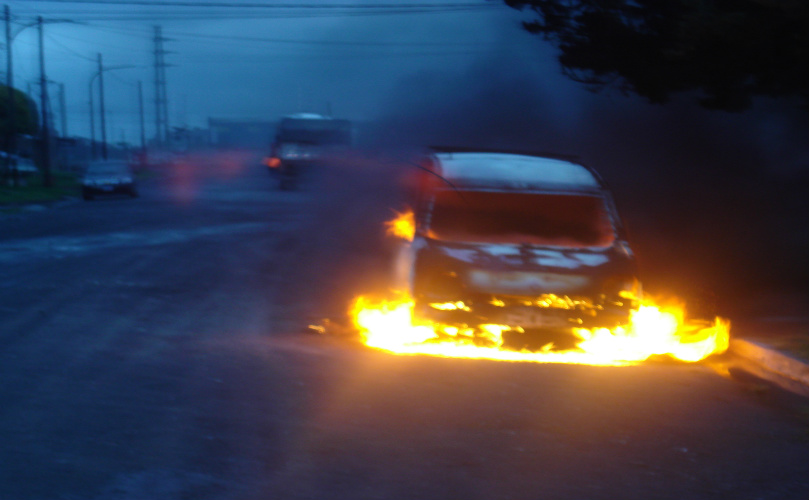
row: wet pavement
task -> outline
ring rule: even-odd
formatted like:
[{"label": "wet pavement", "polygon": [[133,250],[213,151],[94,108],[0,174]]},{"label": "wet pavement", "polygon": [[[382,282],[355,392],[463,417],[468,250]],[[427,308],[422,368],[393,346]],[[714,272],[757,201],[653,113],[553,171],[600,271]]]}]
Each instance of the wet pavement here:
[{"label": "wet pavement", "polygon": [[653,363],[623,368],[508,363],[395,356],[370,350],[348,339],[302,333],[308,324],[324,317],[341,317],[355,293],[384,289],[390,251],[381,227],[399,201],[385,169],[337,171],[312,179],[301,192],[281,193],[263,167],[247,155],[210,154],[174,168],[142,184],[140,199],[110,198],[0,216],[0,454],[0,498],[10,500],[259,499],[447,499],[572,499],[806,499],[809,495],[809,422],[799,407],[773,403],[770,390],[720,375],[710,364]]}]

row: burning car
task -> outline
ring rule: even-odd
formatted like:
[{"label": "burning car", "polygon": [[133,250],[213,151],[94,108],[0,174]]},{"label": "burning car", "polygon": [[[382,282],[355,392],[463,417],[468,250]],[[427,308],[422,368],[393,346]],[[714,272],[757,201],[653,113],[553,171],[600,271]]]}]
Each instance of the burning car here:
[{"label": "burning car", "polygon": [[572,328],[614,327],[627,322],[631,311],[637,308],[640,292],[635,260],[611,196],[596,171],[580,163],[559,157],[493,152],[450,152],[433,153],[423,167],[413,218],[412,240],[402,248],[396,262],[396,276],[415,301],[414,317],[450,325],[506,325],[521,333],[542,333],[541,342],[569,333]]}]

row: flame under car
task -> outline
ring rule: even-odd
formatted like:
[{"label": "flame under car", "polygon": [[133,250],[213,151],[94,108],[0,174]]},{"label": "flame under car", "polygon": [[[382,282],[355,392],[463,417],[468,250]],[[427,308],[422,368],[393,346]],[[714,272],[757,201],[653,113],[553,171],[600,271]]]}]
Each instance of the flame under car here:
[{"label": "flame under car", "polygon": [[513,327],[510,343],[520,348],[551,343],[564,348],[576,341],[570,334],[571,328],[613,327],[627,322],[631,311],[637,308],[640,292],[634,257],[628,245],[620,218],[608,191],[595,171],[575,162],[554,158],[504,153],[450,152],[432,155],[418,197],[413,238],[402,250],[397,261],[397,275],[415,300],[414,316],[443,324],[469,326],[495,324]]}]

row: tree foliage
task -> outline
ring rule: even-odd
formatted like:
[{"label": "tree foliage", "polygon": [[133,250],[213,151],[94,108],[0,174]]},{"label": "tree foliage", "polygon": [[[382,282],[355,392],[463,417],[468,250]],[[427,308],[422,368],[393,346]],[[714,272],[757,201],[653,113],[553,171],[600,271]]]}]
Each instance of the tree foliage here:
[{"label": "tree foliage", "polygon": [[[14,110],[14,129],[17,134],[25,134],[36,135],[38,131],[38,112],[35,103],[24,93],[16,89],[13,90]],[[10,128],[9,113],[8,86],[0,85],[0,138],[5,137],[11,132]]]},{"label": "tree foliage", "polygon": [[749,108],[752,96],[798,97],[806,107],[809,102],[809,3],[805,0],[505,0],[506,4],[514,8],[531,10],[537,16],[524,24],[524,28],[549,40],[560,49],[559,61],[567,75],[596,89],[609,85],[640,95],[655,103],[666,102],[673,93],[696,91],[700,102],[705,107],[734,111]]}]

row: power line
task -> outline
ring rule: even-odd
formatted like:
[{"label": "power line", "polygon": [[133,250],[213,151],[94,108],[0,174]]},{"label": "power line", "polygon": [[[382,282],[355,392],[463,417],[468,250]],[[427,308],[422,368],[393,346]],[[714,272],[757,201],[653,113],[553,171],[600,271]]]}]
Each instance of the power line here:
[{"label": "power line", "polygon": [[[459,42],[438,43],[432,42],[371,42],[346,40],[342,41],[337,41],[306,39],[292,39],[196,33],[172,32],[178,37],[202,40],[221,41],[230,41],[236,43],[247,41],[252,42],[278,44],[296,46],[311,46],[346,47],[353,48],[362,47],[372,49],[378,47],[424,48],[443,47],[458,49],[480,47],[479,43]],[[452,50],[433,51],[417,50],[415,51],[387,51],[383,54],[378,54],[387,57],[426,57],[464,55],[473,55],[474,51]],[[115,28],[85,23],[81,23],[84,27],[98,30],[137,36],[144,36],[148,34],[146,30],[134,28]],[[82,59],[89,61],[96,60],[84,55],[69,47],[51,34],[47,34],[48,39],[60,48]],[[94,43],[88,40],[60,33],[59,38],[70,39],[87,43]],[[369,57],[376,54],[364,51],[360,53],[348,55],[354,57]],[[300,53],[289,53],[290,58]],[[125,49],[132,50],[132,46]]]},{"label": "power line", "polygon": [[70,48],[65,45],[55,37],[50,34],[46,34],[47,39],[51,42],[58,46],[62,49],[78,57],[92,62],[96,62],[96,59],[91,57],[86,56]]},{"label": "power line", "polygon": [[[71,4],[72,10],[61,10],[63,15],[81,17],[88,20],[109,21],[151,21],[177,19],[185,21],[213,19],[296,18],[340,17],[387,15],[446,13],[487,10],[497,6],[490,1],[455,3],[444,2],[436,3],[335,3],[331,4],[313,3],[273,3],[243,2],[204,2],[184,0],[32,0],[32,3],[58,3],[66,6]],[[130,11],[85,10],[90,4],[103,8],[126,7],[138,6],[151,9],[147,11],[142,8]],[[38,13],[41,7],[33,9],[32,13]],[[189,12],[189,8],[198,8],[193,12]],[[18,10],[25,8],[19,5]]]},{"label": "power line", "polygon": [[341,18],[401,15],[410,15],[444,13],[457,13],[480,12],[480,9],[466,9],[460,8],[451,10],[426,10],[422,11],[412,10],[356,11],[324,12],[303,11],[299,12],[273,12],[259,11],[207,12],[190,14],[186,12],[167,12],[163,11],[146,13],[140,12],[135,12],[124,14],[105,14],[82,12],[65,12],[61,15],[76,17],[89,21],[130,22],[145,21],[152,22],[159,21],[184,21],[266,19],[278,20],[283,19],[309,19],[343,17]]},{"label": "power line", "polygon": [[288,62],[304,64],[316,62],[320,65],[322,62],[379,59],[434,58],[460,57],[471,56],[479,56],[480,52],[461,51],[463,52],[406,52],[390,54],[380,53],[366,55],[358,54],[351,54],[337,55],[325,54],[299,55],[291,54],[273,55],[263,59],[257,57],[247,60],[241,57],[237,60],[230,58],[213,56],[209,59],[187,58],[183,59],[184,66],[197,65],[230,65],[249,64],[257,62]]},{"label": "power line", "polygon": [[[440,48],[444,47],[459,48],[474,48],[483,46],[478,42],[428,42],[364,41],[309,39],[297,39],[275,38],[235,35],[226,35],[180,32],[172,31],[170,35],[179,38],[199,39],[203,40],[207,39],[212,41],[253,42],[290,45],[317,46],[325,46],[330,47],[341,46],[354,48],[361,47],[375,48],[379,47],[426,48]],[[142,29],[120,27],[116,28],[87,23],[83,25],[96,30],[127,35],[144,36],[152,32]]]},{"label": "power line", "polygon": [[310,9],[315,10],[338,9],[383,9],[387,10],[396,9],[418,10],[423,9],[437,10],[442,9],[471,8],[490,8],[491,3],[454,3],[450,2],[432,3],[427,2],[413,3],[335,3],[331,4],[313,3],[273,3],[251,2],[206,2],[182,0],[51,0],[34,0],[41,3],[80,4],[104,5],[170,7],[239,8],[274,9]]},{"label": "power line", "polygon": [[[137,87],[137,82],[125,79],[121,77],[121,76],[114,72],[110,72],[111,77],[112,77],[122,83],[130,86]],[[145,68],[145,66],[133,66],[133,68]]]},{"label": "power line", "polygon": [[[64,39],[72,40],[86,44],[96,48],[98,47],[98,40],[91,40],[61,33],[57,36]],[[105,41],[103,46],[106,48],[113,48],[119,51],[129,51],[138,53],[142,52],[140,48],[131,46],[112,45]],[[137,34],[137,36],[144,36],[149,35],[149,31],[141,30]],[[90,25],[83,24],[82,27],[96,28]],[[72,50],[63,45],[61,45],[67,50]],[[79,56],[83,58],[87,56]],[[127,33],[120,33],[126,35],[126,34]]]},{"label": "power line", "polygon": [[173,36],[183,37],[233,40],[236,41],[250,41],[274,43],[289,44],[312,45],[325,45],[330,46],[339,45],[356,47],[357,46],[368,46],[372,47],[383,46],[422,47],[459,46],[466,46],[475,45],[474,43],[460,42],[413,42],[355,41],[325,40],[288,39],[257,37],[230,35],[221,35],[194,33],[172,32]]}]

